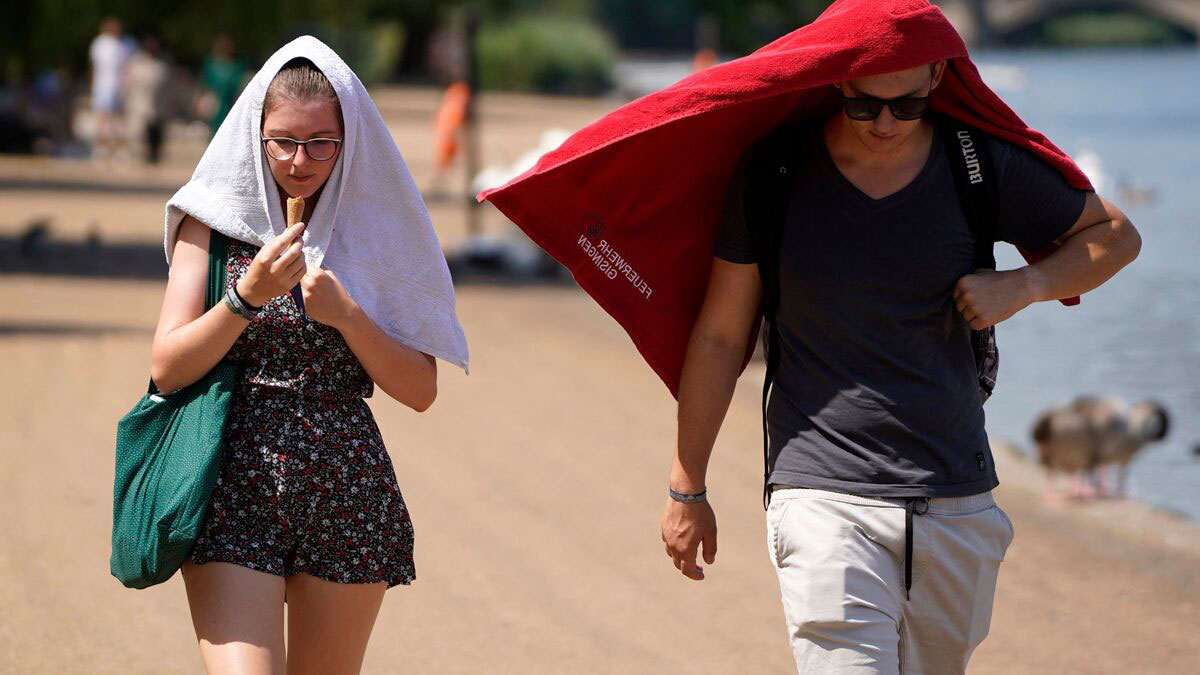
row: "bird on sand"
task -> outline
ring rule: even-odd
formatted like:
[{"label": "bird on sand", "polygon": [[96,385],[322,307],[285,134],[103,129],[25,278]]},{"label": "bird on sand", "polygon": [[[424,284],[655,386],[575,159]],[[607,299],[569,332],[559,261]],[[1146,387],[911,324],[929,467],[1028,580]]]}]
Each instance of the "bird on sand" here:
[{"label": "bird on sand", "polygon": [[[1080,498],[1099,496],[1121,497],[1125,495],[1129,462],[1148,444],[1162,440],[1167,434],[1170,424],[1166,409],[1159,403],[1152,401],[1130,404],[1117,397],[1083,396],[1065,405],[1045,410],[1033,424],[1032,435],[1038,451],[1038,459],[1051,475],[1046,498],[1053,501],[1059,496],[1055,490],[1055,475],[1061,473],[1072,474],[1076,477],[1073,496]],[[1105,486],[1101,473],[1106,467],[1116,476],[1112,485]]]}]

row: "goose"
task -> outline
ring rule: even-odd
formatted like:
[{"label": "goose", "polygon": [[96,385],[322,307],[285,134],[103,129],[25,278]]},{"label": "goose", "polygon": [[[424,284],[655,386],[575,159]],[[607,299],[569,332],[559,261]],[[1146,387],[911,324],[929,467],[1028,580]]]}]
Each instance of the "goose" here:
[{"label": "goose", "polygon": [[[1031,434],[1038,449],[1038,460],[1052,476],[1048,489],[1053,489],[1055,472],[1075,474],[1076,478],[1074,493],[1075,497],[1106,496],[1125,496],[1128,464],[1146,444],[1162,440],[1169,430],[1169,417],[1164,407],[1153,401],[1130,404],[1117,397],[1083,396],[1070,403],[1044,411],[1034,422]],[[1116,475],[1115,488],[1105,490],[1100,479],[1101,467],[1112,467]]]}]

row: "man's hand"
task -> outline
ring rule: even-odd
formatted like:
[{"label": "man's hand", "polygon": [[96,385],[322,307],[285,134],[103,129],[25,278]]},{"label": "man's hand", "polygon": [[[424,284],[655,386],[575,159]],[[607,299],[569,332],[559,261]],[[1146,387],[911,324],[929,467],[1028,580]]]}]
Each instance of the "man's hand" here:
[{"label": "man's hand", "polygon": [[662,520],[662,537],[667,555],[672,559],[676,567],[688,578],[699,581],[704,579],[704,569],[695,562],[699,548],[703,543],[703,558],[706,564],[714,564],[717,548],[717,531],[715,515],[708,501],[691,504],[685,504],[669,498]]},{"label": "man's hand", "polygon": [[981,269],[960,279],[955,288],[954,297],[955,305],[973,330],[981,330],[1006,320],[1036,301],[1038,296],[1033,277],[1035,273],[1030,267],[1017,270],[997,272],[993,270]]}]

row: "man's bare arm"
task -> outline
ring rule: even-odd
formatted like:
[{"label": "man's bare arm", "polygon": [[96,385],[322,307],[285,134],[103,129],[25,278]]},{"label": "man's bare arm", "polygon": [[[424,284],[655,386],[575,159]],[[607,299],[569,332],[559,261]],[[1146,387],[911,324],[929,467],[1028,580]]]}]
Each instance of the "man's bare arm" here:
[{"label": "man's bare arm", "polygon": [[1088,193],[1083,211],[1075,224],[1056,241],[1062,246],[1050,256],[1034,264],[1015,270],[1000,272],[985,272],[968,275],[959,280],[954,296],[957,307],[973,329],[980,329],[1002,322],[1035,302],[1054,300],[1081,295],[1098,287],[1135,259],[1140,251],[1141,239],[1136,229],[1120,209],[1095,193]]},{"label": "man's bare arm", "polygon": [[[715,259],[704,304],[691,335],[681,377],[679,396],[677,444],[670,475],[670,487],[678,492],[693,494],[704,490],[707,468],[715,440],[728,408],[745,353],[751,327],[759,309],[763,291],[755,264],[736,264]],[[696,563],[697,550],[702,542],[705,561],[710,564],[716,560],[716,521],[709,503],[685,504],[668,499],[662,522],[662,535],[667,554],[684,575],[696,580],[703,579],[703,570]]]}]

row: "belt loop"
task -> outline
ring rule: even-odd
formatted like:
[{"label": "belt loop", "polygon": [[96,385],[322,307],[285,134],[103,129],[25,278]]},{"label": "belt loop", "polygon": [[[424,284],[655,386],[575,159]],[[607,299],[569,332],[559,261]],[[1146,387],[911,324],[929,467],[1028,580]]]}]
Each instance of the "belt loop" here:
[{"label": "belt loop", "polygon": [[913,514],[925,515],[929,508],[929,500],[926,496],[905,498],[905,562],[904,577],[906,600],[910,600],[910,591],[912,583],[913,533]]}]

